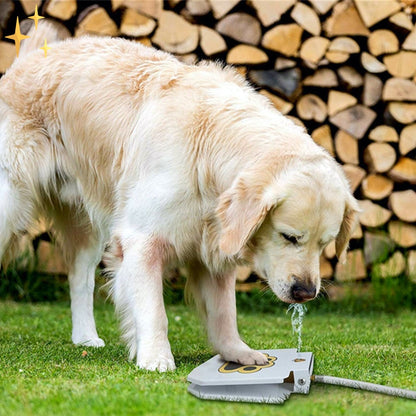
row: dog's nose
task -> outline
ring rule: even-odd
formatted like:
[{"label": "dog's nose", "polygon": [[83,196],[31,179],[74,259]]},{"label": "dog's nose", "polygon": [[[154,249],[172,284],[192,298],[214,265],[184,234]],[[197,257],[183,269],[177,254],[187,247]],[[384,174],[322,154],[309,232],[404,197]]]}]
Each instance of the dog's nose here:
[{"label": "dog's nose", "polygon": [[314,298],[315,298],[316,294],[316,286],[312,284],[303,284],[295,283],[291,288],[291,295],[294,301],[299,302],[297,303],[305,302]]}]

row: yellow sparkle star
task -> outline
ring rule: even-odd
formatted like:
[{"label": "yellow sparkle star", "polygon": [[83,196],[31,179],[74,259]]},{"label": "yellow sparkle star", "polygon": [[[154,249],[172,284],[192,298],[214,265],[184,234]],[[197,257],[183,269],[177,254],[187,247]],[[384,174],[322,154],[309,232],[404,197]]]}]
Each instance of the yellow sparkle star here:
[{"label": "yellow sparkle star", "polygon": [[34,20],[35,24],[35,27],[37,30],[38,22],[40,19],[44,19],[44,17],[39,15],[38,14],[38,8],[36,4],[35,13],[35,14],[31,16],[27,17],[30,19]]},{"label": "yellow sparkle star", "polygon": [[18,16],[16,22],[15,33],[12,35],[6,36],[7,40],[8,39],[14,40],[16,49],[16,55],[18,58],[20,49],[20,44],[23,39],[29,38],[29,36],[23,35],[20,31],[19,19]]},{"label": "yellow sparkle star", "polygon": [[44,46],[39,49],[43,49],[45,54],[45,57],[47,57],[47,50],[51,49],[51,48],[47,46],[47,42],[46,37],[44,41]]}]

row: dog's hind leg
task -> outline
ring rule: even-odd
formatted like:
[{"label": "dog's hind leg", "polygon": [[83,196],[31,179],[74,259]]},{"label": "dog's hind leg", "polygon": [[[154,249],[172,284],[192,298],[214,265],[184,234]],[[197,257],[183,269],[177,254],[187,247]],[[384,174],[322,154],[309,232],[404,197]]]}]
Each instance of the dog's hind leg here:
[{"label": "dog's hind leg", "polygon": [[92,244],[87,247],[84,247],[77,251],[73,262],[70,266],[68,276],[70,289],[72,321],[72,340],[74,344],[97,347],[101,347],[105,345],[104,341],[100,339],[97,333],[93,312],[95,277],[96,268],[100,260],[102,253],[102,247],[100,243]]},{"label": "dog's hind leg", "polygon": [[87,215],[80,206],[68,205],[60,203],[54,206],[50,213],[53,223],[53,228],[58,242],[61,248],[65,261],[68,266],[68,277],[70,290],[72,323],[72,340],[74,344],[97,347],[101,347],[105,345],[103,340],[98,337],[93,311],[95,279],[95,271],[103,253],[104,245],[93,231]]},{"label": "dog's hind leg", "polygon": [[8,172],[0,166],[0,263],[7,266],[17,253],[19,237],[27,231],[32,230],[36,222],[35,215],[35,208],[29,194],[16,189],[12,184],[9,178]]},{"label": "dog's hind leg", "polygon": [[11,189],[5,171],[0,168],[0,263],[8,246],[12,235],[12,231],[11,224],[13,207],[11,205],[12,201]]},{"label": "dog's hind leg", "polygon": [[137,358],[137,364],[141,369],[164,371],[176,369],[167,335],[168,331],[168,323],[163,300],[163,268],[169,254],[170,248],[169,244],[151,236],[135,234],[126,238],[121,237],[123,259],[119,268],[115,274],[112,290],[112,294],[117,311],[120,315],[123,337],[128,345],[131,359]]}]

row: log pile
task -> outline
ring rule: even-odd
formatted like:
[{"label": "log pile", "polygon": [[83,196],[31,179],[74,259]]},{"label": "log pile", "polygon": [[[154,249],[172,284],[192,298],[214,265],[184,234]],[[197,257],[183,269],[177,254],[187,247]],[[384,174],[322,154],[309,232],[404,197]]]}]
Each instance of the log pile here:
[{"label": "log pile", "polygon": [[416,0],[281,0],[277,1],[261,0],[240,1],[236,0],[120,0],[89,2],[50,0],[3,0],[0,4],[0,71],[4,72],[14,59],[14,45],[3,37],[13,33],[16,16],[21,19],[33,14],[36,4],[43,16],[58,19],[70,29],[74,36],[89,34],[105,36],[122,36],[171,52],[188,64],[203,59],[221,60],[233,65],[273,103],[278,110],[304,125],[317,143],[325,148],[342,164],[361,207],[360,224],[354,235],[346,265],[337,264],[334,248],[329,245],[322,258],[322,275],[342,281],[367,278],[373,273],[386,277],[407,272],[415,281],[416,235],[416,5]]}]

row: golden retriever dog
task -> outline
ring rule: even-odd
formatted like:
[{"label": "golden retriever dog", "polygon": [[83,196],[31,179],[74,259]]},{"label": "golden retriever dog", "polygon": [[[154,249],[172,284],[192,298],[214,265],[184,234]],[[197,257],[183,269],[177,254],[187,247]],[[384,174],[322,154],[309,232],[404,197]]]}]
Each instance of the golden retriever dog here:
[{"label": "golden retriever dog", "polygon": [[[205,320],[209,339],[215,349],[224,359],[244,364],[265,364],[265,355],[250,348],[240,338],[236,324],[235,283],[236,269],[241,265],[248,265],[269,284],[274,293],[285,303],[303,302],[313,299],[320,290],[319,257],[324,247],[335,239],[338,257],[346,250],[358,208],[340,167],[304,130],[278,112],[265,97],[255,92],[235,70],[212,63],[185,65],[169,54],[124,39],[86,37],[51,43],[58,37],[53,24],[45,20],[28,40],[23,41],[21,54],[0,81],[0,256],[8,257],[13,241],[36,226],[37,220],[46,218],[54,229],[68,263],[74,343],[98,347],[105,344],[97,334],[93,314],[94,273],[106,246],[110,247],[107,255],[112,274],[111,291],[131,358],[143,369],[165,371],[174,369],[175,365],[168,338],[168,323],[163,300],[163,274],[172,264],[189,266],[187,286]],[[34,47],[36,39],[47,38],[51,48],[46,55]]]}]

